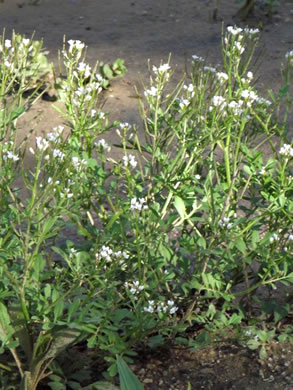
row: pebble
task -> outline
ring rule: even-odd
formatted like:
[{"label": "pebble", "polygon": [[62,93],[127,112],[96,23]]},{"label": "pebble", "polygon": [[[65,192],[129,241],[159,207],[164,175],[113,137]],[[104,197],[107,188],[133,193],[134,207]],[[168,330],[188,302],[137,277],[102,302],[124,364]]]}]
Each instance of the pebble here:
[{"label": "pebble", "polygon": [[153,383],[153,379],[149,378],[145,378],[143,381],[144,384],[149,384]]}]

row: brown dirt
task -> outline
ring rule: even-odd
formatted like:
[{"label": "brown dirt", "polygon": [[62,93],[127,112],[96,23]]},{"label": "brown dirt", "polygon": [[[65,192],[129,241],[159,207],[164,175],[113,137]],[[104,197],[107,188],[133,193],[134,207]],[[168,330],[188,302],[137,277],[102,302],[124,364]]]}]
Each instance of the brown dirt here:
[{"label": "brown dirt", "polygon": [[[111,112],[111,118],[140,125],[134,90],[134,86],[148,80],[147,60],[154,64],[159,64],[162,59],[164,63],[172,52],[172,64],[182,71],[188,65],[193,54],[205,57],[213,66],[220,62],[220,50],[221,20],[226,24],[234,24],[232,17],[240,7],[234,0],[220,0],[217,23],[212,20],[215,1],[197,0],[109,0],[105,1],[89,0],[41,0],[32,6],[33,0],[4,0],[0,5],[0,29],[5,28],[8,37],[12,30],[30,36],[35,30],[35,39],[44,39],[44,46],[50,51],[49,59],[57,65],[57,52],[62,47],[63,35],[68,39],[80,39],[88,45],[88,61],[92,64],[97,60],[112,62],[119,57],[124,59],[128,70],[125,77],[115,80],[107,93],[106,110]],[[292,389],[293,355],[290,346],[272,345],[269,358],[265,363],[261,363],[254,352],[227,343],[217,347],[212,347],[192,352],[185,350],[171,349],[162,353],[145,354],[132,367],[144,383],[145,389],[185,390],[189,381],[194,389]],[[263,28],[262,32],[260,65],[255,74],[262,78],[256,82],[262,91],[269,89],[276,91],[281,87],[280,66],[286,52],[293,49],[293,0],[284,1],[280,0],[281,5],[271,19],[267,18],[261,9],[247,22],[255,26],[261,21]],[[23,118],[19,123],[19,135],[21,139],[33,128],[39,134],[49,131],[55,126],[62,123],[62,119],[57,115],[50,102],[40,101],[33,107],[32,116]],[[36,125],[30,120],[37,112],[40,116]],[[108,136],[109,141],[114,141],[113,136]]]}]

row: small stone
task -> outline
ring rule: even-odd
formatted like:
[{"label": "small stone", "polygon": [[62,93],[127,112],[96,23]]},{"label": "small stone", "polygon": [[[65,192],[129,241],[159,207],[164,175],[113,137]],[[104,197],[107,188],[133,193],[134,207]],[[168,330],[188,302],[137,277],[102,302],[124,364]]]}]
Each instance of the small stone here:
[{"label": "small stone", "polygon": [[153,379],[149,378],[145,378],[143,381],[144,384],[148,384],[153,383]]}]

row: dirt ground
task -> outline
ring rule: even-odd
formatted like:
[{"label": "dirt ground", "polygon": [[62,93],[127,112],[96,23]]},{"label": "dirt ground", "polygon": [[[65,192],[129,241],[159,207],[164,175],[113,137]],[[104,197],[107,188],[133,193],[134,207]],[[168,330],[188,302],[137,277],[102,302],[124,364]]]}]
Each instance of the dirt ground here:
[{"label": "dirt ground", "polygon": [[[124,58],[128,72],[123,78],[115,80],[107,94],[105,110],[110,111],[112,119],[124,121],[141,126],[137,108],[134,86],[148,81],[147,61],[157,65],[162,61],[166,62],[170,53],[172,54],[171,64],[181,71],[190,63],[192,54],[204,57],[212,66],[221,62],[220,51],[221,25],[234,24],[233,16],[241,5],[234,0],[219,0],[218,21],[211,20],[216,1],[197,0],[84,0],[4,0],[0,5],[0,32],[4,27],[8,37],[12,30],[30,36],[34,31],[36,39],[44,38],[44,47],[49,50],[49,59],[57,64],[57,51],[62,48],[63,36],[67,39],[79,39],[88,45],[88,62],[93,65],[95,61],[112,62],[117,58]],[[189,381],[193,389],[292,389],[293,377],[293,354],[289,346],[273,345],[269,360],[261,364],[256,355],[248,350],[227,344],[222,346],[192,353],[182,350],[171,350],[162,354],[145,356],[132,367],[143,382],[146,389],[186,390]],[[247,23],[255,27],[262,23],[260,62],[255,74],[262,77],[257,82],[259,89],[263,91],[270,89],[277,91],[281,85],[280,66],[286,52],[293,50],[293,0],[280,1],[280,6],[270,20],[260,7],[254,16],[250,17]],[[25,117],[19,123],[20,138],[24,136],[34,126],[36,134],[46,132],[63,122],[49,102],[39,101],[33,108],[33,113],[41,115],[36,126]]]}]

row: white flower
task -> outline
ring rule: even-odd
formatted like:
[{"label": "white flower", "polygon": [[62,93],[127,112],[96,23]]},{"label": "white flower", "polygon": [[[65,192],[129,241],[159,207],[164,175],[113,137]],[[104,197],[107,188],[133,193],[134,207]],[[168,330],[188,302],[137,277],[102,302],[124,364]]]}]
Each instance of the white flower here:
[{"label": "white flower", "polygon": [[147,209],[149,207],[145,204],[146,202],[147,201],[143,198],[136,198],[136,197],[131,199],[130,209],[133,210],[139,210],[139,211]]},{"label": "white flower", "polygon": [[106,139],[102,139],[100,140],[95,144],[97,147],[101,147],[102,149],[107,151],[108,153],[111,149],[111,148],[107,143],[105,140]]},{"label": "white flower", "polygon": [[30,39],[23,38],[22,42],[24,46],[28,46],[30,42]]},{"label": "white flower", "polygon": [[228,75],[226,73],[222,72],[218,72],[217,71],[216,76],[220,81],[224,81],[223,82],[228,80]]},{"label": "white flower", "polygon": [[160,65],[158,68],[155,66],[153,66],[153,72],[157,73],[158,74],[162,74],[167,72],[171,69],[168,63]]},{"label": "white flower", "polygon": [[11,40],[7,39],[6,39],[4,44],[5,48],[7,48],[8,49],[12,47]]},{"label": "white flower", "polygon": [[59,142],[61,138],[64,128],[64,127],[59,125],[58,127],[53,128],[54,132],[50,133],[47,134],[47,139],[52,142]]},{"label": "white flower", "polygon": [[220,220],[219,220],[218,224],[220,227],[227,228],[229,230],[233,227],[233,223],[230,222],[230,218],[228,217],[224,217]]},{"label": "white flower", "polygon": [[182,110],[183,109],[187,108],[189,106],[190,102],[188,99],[182,99],[181,101],[180,99],[179,106]]},{"label": "white flower", "polygon": [[65,156],[65,154],[58,149],[54,149],[53,152],[53,157],[55,158],[59,158],[62,162]]},{"label": "white flower", "polygon": [[228,26],[227,29],[228,32],[233,35],[237,35],[241,33],[243,30],[240,28],[235,27],[237,26],[232,27],[234,26]]},{"label": "white flower", "polygon": [[285,58],[288,59],[289,59],[293,58],[293,50],[290,51],[285,54]]},{"label": "white flower", "polygon": [[[212,105],[215,107],[219,107],[217,108],[223,109],[226,105],[227,104],[225,98],[221,96],[214,96],[212,99]],[[212,108],[214,107],[210,107],[210,111]]]},{"label": "white flower", "polygon": [[66,188],[64,189],[64,193],[61,193],[60,196],[62,198],[68,198],[68,199],[73,197],[73,193],[70,193],[70,189]]},{"label": "white flower", "polygon": [[293,234],[289,234],[288,239],[289,241],[293,241]]},{"label": "white flower", "polygon": [[85,46],[86,45],[79,40],[70,40],[68,41],[69,47],[69,51],[70,53],[75,49],[79,51],[81,51]]},{"label": "white flower", "polygon": [[271,244],[272,243],[275,241],[278,241],[279,239],[278,235],[275,233],[273,233],[269,240]]},{"label": "white flower", "polygon": [[131,155],[127,155],[122,158],[124,166],[126,167],[130,165],[133,169],[134,168],[137,166],[137,162],[135,158],[135,156]]},{"label": "white flower", "polygon": [[203,69],[205,71],[213,73],[216,73],[217,69],[216,71],[216,68],[208,66],[204,66]]},{"label": "white flower", "polygon": [[244,47],[239,43],[241,42],[236,42],[238,41],[234,42],[234,47],[241,55],[244,51]]},{"label": "white flower", "polygon": [[94,109],[92,109],[90,113],[90,114],[92,118],[95,117],[97,111]]},{"label": "white flower", "polygon": [[273,103],[272,102],[268,100],[261,97],[258,97],[257,100],[258,103],[261,104],[266,104],[264,105],[269,106]]},{"label": "white flower", "polygon": [[189,86],[186,85],[185,84],[183,88],[190,93],[193,98],[194,94],[194,85],[192,84],[187,85]]},{"label": "white flower", "polygon": [[144,91],[144,95],[147,97],[149,96],[156,97],[158,93],[158,89],[156,87],[152,86],[151,88]]},{"label": "white flower", "polygon": [[80,72],[84,72],[84,74],[85,78],[88,78],[90,76],[91,68],[90,66],[82,62],[80,62],[77,68],[78,71]]},{"label": "white flower", "polygon": [[250,80],[254,79],[253,78],[253,74],[250,70],[248,73],[247,71],[247,78]]},{"label": "white flower", "polygon": [[121,122],[119,125],[122,130],[130,130],[131,126],[129,123],[125,122]]},{"label": "white flower", "polygon": [[70,248],[69,258],[72,258],[77,255],[77,250],[74,248]]},{"label": "white flower", "polygon": [[30,147],[29,150],[34,156],[35,153],[32,147]]},{"label": "white flower", "polygon": [[293,147],[290,147],[292,146],[288,144],[284,144],[280,149],[279,153],[284,156],[289,157],[293,157]]},{"label": "white flower", "polygon": [[6,155],[3,156],[3,158],[4,160],[9,159],[13,160],[14,161],[18,161],[19,159],[19,157],[11,152],[12,151],[6,151]]},{"label": "white flower", "polygon": [[36,144],[37,148],[41,151],[45,151],[49,146],[49,144],[47,140],[41,137],[36,137]]},{"label": "white flower", "polygon": [[6,59],[5,58],[4,65],[4,66],[8,68],[12,67],[12,64]]},{"label": "white flower", "polygon": [[140,285],[139,281],[133,281],[131,285],[131,283],[127,283],[126,281],[125,286],[126,287],[130,287],[130,291],[133,295],[137,294],[143,290],[144,290],[144,286],[142,285]]},{"label": "white flower", "polygon": [[202,177],[198,174],[196,174],[195,177],[196,180],[200,180],[201,178]]},{"label": "white flower", "polygon": [[204,62],[204,59],[201,57],[196,55],[192,55],[192,60],[195,62]]},{"label": "white flower", "polygon": [[252,29],[246,28],[245,27],[244,32],[252,35],[256,34],[260,32],[260,30],[256,28],[257,29]]},{"label": "white flower", "polygon": [[108,246],[103,245],[99,253],[96,254],[96,258],[99,259],[103,258],[104,259],[108,262],[108,263],[112,261],[113,250]]},{"label": "white flower", "polygon": [[83,166],[81,165],[86,165],[87,163],[85,159],[81,160],[77,157],[72,157],[72,162],[74,166],[74,168],[78,170],[79,169]]}]

